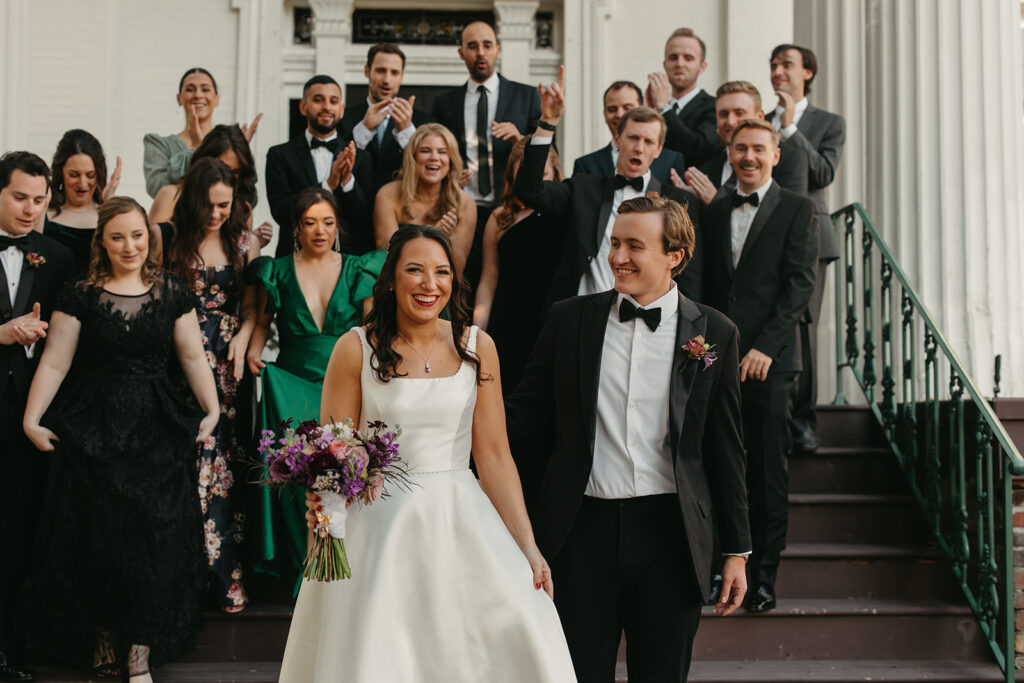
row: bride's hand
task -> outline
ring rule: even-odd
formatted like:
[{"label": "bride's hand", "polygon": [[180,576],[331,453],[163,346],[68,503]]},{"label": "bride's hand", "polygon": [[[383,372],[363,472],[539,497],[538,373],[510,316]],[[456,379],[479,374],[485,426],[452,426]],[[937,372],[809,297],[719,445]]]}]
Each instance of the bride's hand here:
[{"label": "bride's hand", "polygon": [[533,571],[534,586],[538,589],[543,588],[549,597],[553,599],[553,582],[549,565],[540,552],[535,544],[523,551],[526,556]]},{"label": "bride's hand", "polygon": [[315,529],[316,521],[315,513],[323,509],[318,495],[311,490],[307,490],[305,497],[305,502],[307,509],[305,517],[307,522],[307,527],[311,530]]}]

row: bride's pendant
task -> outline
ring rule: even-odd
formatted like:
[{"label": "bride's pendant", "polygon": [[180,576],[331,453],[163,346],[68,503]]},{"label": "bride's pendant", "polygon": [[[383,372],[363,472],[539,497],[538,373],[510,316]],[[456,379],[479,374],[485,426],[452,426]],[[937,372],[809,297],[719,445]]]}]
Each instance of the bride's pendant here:
[{"label": "bride's pendant", "polygon": [[428,374],[429,373],[431,372],[431,368],[429,364],[430,363],[425,363],[425,370]]}]

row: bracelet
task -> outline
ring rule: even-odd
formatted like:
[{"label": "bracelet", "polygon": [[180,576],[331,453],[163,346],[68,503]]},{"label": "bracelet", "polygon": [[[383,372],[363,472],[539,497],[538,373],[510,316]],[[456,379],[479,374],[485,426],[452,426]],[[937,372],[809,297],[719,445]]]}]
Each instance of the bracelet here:
[{"label": "bracelet", "polygon": [[542,129],[548,131],[553,132],[557,129],[556,125],[551,124],[541,120],[538,120],[537,126]]}]

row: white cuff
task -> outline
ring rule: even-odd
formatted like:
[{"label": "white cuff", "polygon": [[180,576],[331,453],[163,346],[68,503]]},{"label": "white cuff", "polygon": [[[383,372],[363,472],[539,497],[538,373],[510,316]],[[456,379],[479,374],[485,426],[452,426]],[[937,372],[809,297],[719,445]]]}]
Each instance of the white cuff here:
[{"label": "white cuff", "polygon": [[550,145],[553,140],[553,133],[548,137],[539,137],[535,134],[531,139],[530,145]]},{"label": "white cuff", "polygon": [[797,132],[797,127],[794,122],[785,128],[781,129],[780,133],[781,139],[783,142],[789,139],[791,136]]},{"label": "white cuff", "polygon": [[355,184],[354,173],[349,175],[349,179],[346,183],[342,184],[340,190],[341,188],[342,193],[348,193],[354,188]]},{"label": "white cuff", "polygon": [[34,343],[26,347],[23,347],[27,358],[32,359],[34,356],[34,350],[37,343]]},{"label": "white cuff", "polygon": [[410,123],[408,127],[400,131],[396,130],[392,131],[395,138],[400,147],[404,150],[410,140],[416,129],[416,126]]},{"label": "white cuff", "polygon": [[353,129],[352,133],[352,137],[358,149],[363,150],[369,145],[375,135],[375,131],[369,130],[361,120]]}]

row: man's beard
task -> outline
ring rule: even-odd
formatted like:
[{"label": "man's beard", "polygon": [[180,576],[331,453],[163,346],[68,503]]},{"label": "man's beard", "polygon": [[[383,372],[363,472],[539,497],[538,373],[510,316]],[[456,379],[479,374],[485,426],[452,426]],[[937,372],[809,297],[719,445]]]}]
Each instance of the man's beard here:
[{"label": "man's beard", "polygon": [[310,129],[319,135],[328,135],[334,132],[338,125],[339,121],[336,117],[330,124],[320,124],[315,116],[314,118],[308,118],[307,121]]}]

